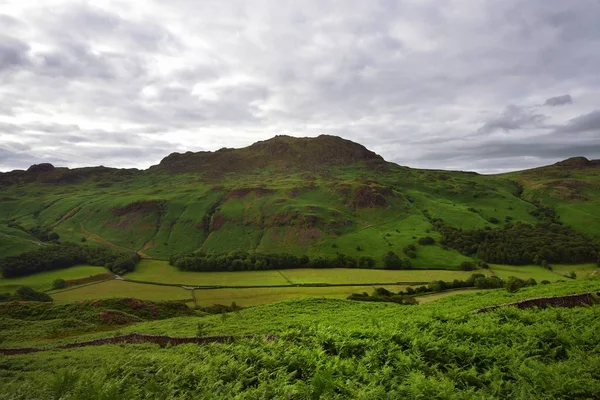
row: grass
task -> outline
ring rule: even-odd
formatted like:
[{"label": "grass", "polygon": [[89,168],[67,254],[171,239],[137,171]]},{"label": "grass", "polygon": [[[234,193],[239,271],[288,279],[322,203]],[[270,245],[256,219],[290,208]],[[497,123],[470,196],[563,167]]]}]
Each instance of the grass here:
[{"label": "grass", "polygon": [[288,284],[284,277],[276,271],[249,271],[227,272],[196,272],[182,271],[172,266],[167,261],[151,260],[142,260],[136,267],[135,271],[126,275],[127,279],[153,282],[179,284],[194,286],[195,285],[200,286],[204,285],[209,286],[214,285],[223,286],[282,285]]},{"label": "grass", "polygon": [[[36,319],[33,314],[1,318],[3,347],[51,346],[135,332],[176,336],[215,335],[253,335],[225,344],[168,346],[163,348],[153,344],[115,345],[61,349],[21,355],[1,356],[0,398],[224,398],[322,398],[391,399],[395,398],[556,399],[596,398],[600,390],[598,343],[600,339],[598,305],[588,307],[533,309],[505,308],[482,314],[472,312],[480,307],[536,297],[586,292],[600,289],[600,278],[592,278],[524,288],[513,294],[502,289],[485,291],[463,291],[416,306],[316,298],[284,301],[245,309],[228,314],[184,317],[142,322],[120,327],[98,326],[78,320],[76,315],[57,320]],[[127,287],[133,283],[113,282]]]},{"label": "grass", "polygon": [[12,292],[20,286],[29,286],[37,290],[47,290],[52,288],[52,283],[57,279],[62,279],[67,280],[84,278],[95,275],[101,274],[107,271],[105,268],[101,267],[85,265],[80,265],[64,269],[43,272],[28,276],[8,279],[6,278],[0,278],[0,293],[7,292]]},{"label": "grass", "polygon": [[477,289],[473,288],[469,288],[465,289],[457,290],[453,290],[442,292],[429,294],[415,297],[419,303],[419,304],[423,304],[433,302],[447,297],[459,295],[469,294],[473,293],[484,292],[484,290]]},{"label": "grass", "polygon": [[[547,280],[553,282],[561,279],[565,279],[563,275],[557,272],[557,270],[550,271],[538,266],[518,266],[500,265],[490,264],[490,267],[498,277],[505,279],[510,276],[514,276],[523,279],[533,278],[539,282],[542,280]],[[570,271],[577,266],[566,266],[558,267],[558,269],[564,268]]]},{"label": "grass", "polygon": [[[235,289],[223,289],[195,290],[195,295],[199,306],[218,304],[223,304],[228,305],[233,301],[239,306],[248,307],[279,302],[289,300],[293,300],[313,298],[331,298],[344,299],[353,293],[360,293],[365,292],[370,293],[376,288],[373,286],[344,286],[340,287],[312,287],[304,288],[300,287]],[[397,285],[384,285],[388,290],[397,291],[403,290],[407,286]]]},{"label": "grass", "polygon": [[92,299],[102,299],[124,297],[131,297],[146,300],[152,300],[156,301],[167,300],[192,300],[190,291],[178,287],[151,285],[133,283],[119,280],[111,280],[95,284],[86,285],[51,294],[55,302],[59,304]]},{"label": "grass", "polygon": [[564,275],[568,274],[571,272],[575,272],[578,278],[586,277],[590,275],[595,272],[600,270],[600,266],[596,264],[578,264],[576,265],[552,265],[552,271],[557,274]]},{"label": "grass", "polygon": [[345,284],[360,283],[427,282],[435,280],[440,280],[451,281],[455,279],[466,279],[473,273],[462,271],[432,270],[389,270],[337,268],[335,269],[302,269],[282,270],[281,272],[292,282],[296,284],[311,283]]},{"label": "grass", "polygon": [[149,282],[204,286],[276,286],[292,284],[366,284],[370,283],[427,282],[434,280],[440,280],[451,281],[455,279],[467,279],[473,272],[450,270],[397,270],[340,268],[332,269],[292,269],[261,271],[213,272],[197,272],[181,271],[164,261],[156,260],[142,260],[137,266],[135,271],[126,275],[127,279]]}]

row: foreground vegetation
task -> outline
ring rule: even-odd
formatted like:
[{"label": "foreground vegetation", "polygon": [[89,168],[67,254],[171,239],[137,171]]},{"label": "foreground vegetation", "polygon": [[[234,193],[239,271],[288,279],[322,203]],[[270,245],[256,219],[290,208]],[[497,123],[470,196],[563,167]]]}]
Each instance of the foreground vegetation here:
[{"label": "foreground vegetation", "polygon": [[[119,334],[134,332],[179,336],[210,335],[253,335],[230,344],[186,345],[163,348],[150,344],[91,347],[0,357],[2,396],[6,398],[320,398],[392,399],[397,398],[483,399],[594,398],[600,391],[600,331],[598,307],[531,309],[504,308],[483,314],[471,313],[479,307],[539,296],[583,292],[600,289],[600,279],[592,278],[524,288],[513,294],[501,289],[483,293],[463,294],[417,306],[405,306],[387,303],[369,303],[330,299],[297,300],[241,310],[230,314],[176,317],[159,321],[138,322],[118,329]],[[3,347],[40,346],[106,337],[107,331],[77,333],[76,329],[56,327],[64,320],[38,320],[24,315],[3,315]],[[33,333],[21,339],[16,333],[22,331]],[[60,335],[61,328],[68,336]]]}]

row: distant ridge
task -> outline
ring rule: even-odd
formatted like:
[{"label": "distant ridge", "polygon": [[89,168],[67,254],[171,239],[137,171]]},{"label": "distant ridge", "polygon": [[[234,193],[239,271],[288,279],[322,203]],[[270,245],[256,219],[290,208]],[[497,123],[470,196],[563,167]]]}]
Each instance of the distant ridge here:
[{"label": "distant ridge", "polygon": [[315,138],[302,138],[280,135],[268,140],[257,142],[245,148],[237,149],[224,148],[214,152],[199,152],[173,153],[166,157],[156,166],[149,168],[153,170],[161,170],[173,173],[192,172],[216,174],[230,172],[246,171],[250,169],[258,168],[273,167],[279,170],[299,169],[306,170],[319,169],[323,167],[341,165],[348,165],[360,162],[367,162],[371,167],[380,168],[384,167],[386,163],[383,158],[360,144],[336,136],[322,135]]}]

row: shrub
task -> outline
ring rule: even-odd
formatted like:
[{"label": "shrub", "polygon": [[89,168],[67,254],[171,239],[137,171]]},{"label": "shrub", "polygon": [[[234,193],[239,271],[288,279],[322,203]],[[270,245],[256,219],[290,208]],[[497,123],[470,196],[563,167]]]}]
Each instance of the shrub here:
[{"label": "shrub", "polygon": [[52,298],[48,294],[41,292],[36,291],[30,287],[25,286],[21,286],[16,290],[15,295],[18,300],[27,301],[51,302],[52,302]]},{"label": "shrub", "polygon": [[537,285],[537,281],[533,278],[529,278],[529,279],[525,281],[525,286],[535,286]]},{"label": "shrub", "polygon": [[413,259],[417,257],[417,255],[415,251],[408,251],[407,253],[406,251],[406,255],[410,258],[414,258]]},{"label": "shrub", "polygon": [[428,236],[426,236],[419,239],[418,242],[421,245],[431,245],[435,243],[435,241],[432,237]]},{"label": "shrub", "polygon": [[542,285],[546,285],[551,283],[551,282],[547,280],[543,280],[540,282]]},{"label": "shrub", "polygon": [[525,286],[525,282],[521,279],[513,276],[510,276],[507,281],[506,284],[506,288],[508,292],[514,293],[518,291],[521,288]]},{"label": "shrub", "polygon": [[460,269],[464,271],[472,271],[476,269],[476,267],[474,263],[470,261],[465,261],[460,264]]},{"label": "shrub", "polygon": [[389,251],[385,256],[384,254],[383,260],[384,268],[387,269],[402,269],[403,265],[402,266],[402,261],[398,256],[397,254],[391,251]]},{"label": "shrub", "polygon": [[67,287],[67,282],[63,279],[55,279],[53,283],[53,289],[62,289]]}]

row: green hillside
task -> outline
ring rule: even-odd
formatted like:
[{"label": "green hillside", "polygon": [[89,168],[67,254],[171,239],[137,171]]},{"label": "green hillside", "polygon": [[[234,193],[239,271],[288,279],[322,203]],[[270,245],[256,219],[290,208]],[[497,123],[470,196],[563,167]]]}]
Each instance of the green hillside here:
[{"label": "green hillside", "polygon": [[[142,257],[166,259],[175,254],[200,251],[211,255],[238,251],[333,257],[340,253],[353,257],[370,256],[380,265],[382,256],[391,251],[402,255],[405,247],[412,244],[417,247],[411,264],[418,268],[454,268],[475,256],[456,245],[441,245],[440,219],[448,227],[467,231],[504,229],[520,222],[534,224],[546,221],[550,209],[552,222],[561,222],[584,236],[591,246],[596,246],[600,235],[600,164],[596,161],[576,159],[532,170],[493,176],[464,172],[413,169],[389,163],[360,145],[337,137],[299,138],[279,136],[242,149],[224,149],[214,152],[171,154],[149,170],[115,169],[102,167],[70,169],[41,164],[28,169],[0,174],[0,250],[5,257],[42,247],[58,233],[59,240],[137,251]],[[433,245],[418,245],[418,239],[428,235],[436,241]]]}]

